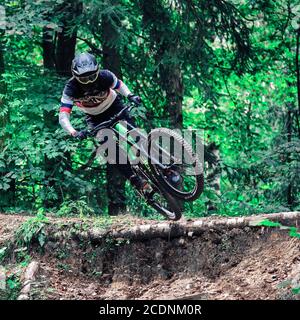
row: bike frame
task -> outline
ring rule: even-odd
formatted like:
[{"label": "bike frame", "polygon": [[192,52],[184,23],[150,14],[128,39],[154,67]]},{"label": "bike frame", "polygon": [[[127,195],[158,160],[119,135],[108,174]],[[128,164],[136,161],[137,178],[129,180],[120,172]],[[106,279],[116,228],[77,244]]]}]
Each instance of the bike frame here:
[{"label": "bike frame", "polygon": [[[116,115],[109,120],[102,123],[94,128],[90,134],[93,135],[99,131],[106,128],[110,128],[118,138],[116,141],[126,153],[130,162],[135,164],[137,159],[136,155],[138,151],[144,159],[149,159],[152,163],[158,166],[162,169],[166,169],[167,167],[151,156],[148,151],[142,143],[138,144],[130,134],[130,132],[137,129],[125,120],[122,120],[121,114],[127,110],[130,111],[132,107],[128,105],[123,109]],[[148,146],[148,137],[143,133],[139,131],[138,136],[144,141],[146,146]],[[161,153],[168,155],[166,151],[159,146],[158,147]],[[147,167],[147,161],[143,161],[143,165]],[[122,142],[120,145],[120,141]]]}]

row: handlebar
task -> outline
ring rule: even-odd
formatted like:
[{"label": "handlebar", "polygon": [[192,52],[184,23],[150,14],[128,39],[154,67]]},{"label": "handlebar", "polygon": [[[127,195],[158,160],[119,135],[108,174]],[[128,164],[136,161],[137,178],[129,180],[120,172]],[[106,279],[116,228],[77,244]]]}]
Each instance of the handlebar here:
[{"label": "handlebar", "polygon": [[99,130],[110,127],[115,123],[122,119],[123,114],[127,111],[129,112],[137,105],[128,104],[118,113],[112,117],[107,121],[105,121],[96,126],[92,129],[88,131],[88,136],[95,136]]}]

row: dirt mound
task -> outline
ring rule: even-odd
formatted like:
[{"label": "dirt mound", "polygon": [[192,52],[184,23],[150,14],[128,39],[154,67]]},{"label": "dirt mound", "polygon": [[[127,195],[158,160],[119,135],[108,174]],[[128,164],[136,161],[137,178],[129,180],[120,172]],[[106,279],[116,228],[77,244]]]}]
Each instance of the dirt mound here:
[{"label": "dirt mound", "polygon": [[[40,267],[30,295],[31,299],[177,299],[185,298],[194,299],[298,299],[297,295],[293,294],[291,290],[300,286],[300,239],[290,236],[286,228],[255,227],[253,221],[263,220],[266,216],[256,217],[229,219],[219,218],[194,220],[175,223],[164,223],[127,217],[113,219],[108,225],[93,219],[51,219],[45,226],[46,241],[43,247],[33,239],[30,245],[30,254],[32,259],[39,261]],[[268,215],[268,218],[294,226],[299,222],[300,213],[293,213],[289,215]],[[0,224],[7,218],[0,215]]]},{"label": "dirt mound", "polygon": [[0,244],[13,237],[14,231],[25,221],[27,217],[15,215],[6,215],[0,214]]}]

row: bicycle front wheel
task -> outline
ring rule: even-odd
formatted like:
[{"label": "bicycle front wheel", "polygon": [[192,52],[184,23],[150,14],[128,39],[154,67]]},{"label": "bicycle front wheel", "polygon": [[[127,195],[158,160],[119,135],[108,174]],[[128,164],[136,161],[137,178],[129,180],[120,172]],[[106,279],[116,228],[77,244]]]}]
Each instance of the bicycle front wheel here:
[{"label": "bicycle front wheel", "polygon": [[[193,151],[192,146],[185,141],[180,134],[172,130],[165,128],[159,128],[151,131],[148,138],[148,142],[150,157],[150,161],[149,166],[154,176],[167,192],[179,199],[187,201],[193,201],[198,198],[203,191],[204,187],[204,182],[203,167],[198,155]],[[182,156],[178,159],[178,149],[182,150],[179,153]],[[169,141],[171,143],[165,143],[165,141]]]}]

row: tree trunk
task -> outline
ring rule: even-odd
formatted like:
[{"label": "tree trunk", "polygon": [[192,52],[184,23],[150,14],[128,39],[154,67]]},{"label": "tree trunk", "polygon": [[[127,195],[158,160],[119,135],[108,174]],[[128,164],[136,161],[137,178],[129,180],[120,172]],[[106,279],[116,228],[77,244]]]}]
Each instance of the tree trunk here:
[{"label": "tree trunk", "polygon": [[[154,50],[156,50],[155,58],[158,68],[159,76],[157,79],[160,86],[165,97],[164,110],[164,114],[168,120],[171,129],[182,129],[183,127],[182,106],[184,90],[181,67],[175,58],[180,48],[177,37],[173,37],[172,32],[167,38],[165,28],[170,31],[172,25],[171,18],[166,8],[164,8],[160,0],[154,0],[150,2],[144,0],[142,4],[144,27],[150,30],[151,40],[153,41],[152,46]],[[178,201],[179,205],[183,210],[183,202]]]},{"label": "tree trunk", "polygon": [[[219,198],[221,194],[220,190],[221,178],[220,157],[219,146],[215,144],[217,143],[211,142],[205,149],[205,159],[207,163],[208,169],[208,174],[206,179],[207,184],[214,190],[214,194]],[[216,200],[215,202],[211,199],[209,199],[206,203],[207,211],[211,213],[213,211],[217,211],[218,207],[217,209]]]},{"label": "tree trunk", "polygon": [[71,35],[68,35],[68,31],[69,31],[67,27],[63,27],[63,31],[58,33],[57,41],[56,56],[56,70],[59,75],[64,76],[71,76],[71,64],[75,54],[76,37],[76,33],[72,33]]},{"label": "tree trunk", "polygon": [[[126,180],[120,173],[116,167],[117,165],[107,164],[107,182],[108,206],[108,211],[110,215],[116,215],[122,213],[126,211],[125,192],[125,184]],[[122,78],[121,69],[120,56],[118,51],[116,47],[111,44],[116,41],[119,36],[118,32],[111,23],[109,17],[104,17],[102,24],[103,50],[103,64],[104,68],[110,70],[120,79]]]},{"label": "tree trunk", "polygon": [[165,95],[165,110],[167,114],[171,128],[175,128],[182,129],[183,122],[182,113],[182,105],[184,89],[180,64],[174,58],[180,49],[178,42],[177,37],[172,38],[172,34],[167,38],[161,27],[171,30],[172,21],[167,9],[162,6],[160,0],[154,0],[150,2],[144,0],[142,4],[144,27],[150,29],[151,38],[153,41],[152,47],[156,49],[156,61],[158,65],[159,75],[159,83]]},{"label": "tree trunk", "polygon": [[[293,152],[291,146],[293,135],[295,132],[293,126],[294,117],[297,121],[297,109],[293,102],[287,102],[286,105],[285,128],[284,128],[287,141],[287,146],[286,151],[285,160],[284,160],[287,165],[289,169],[289,176],[286,177],[286,186],[285,190],[286,202],[287,206],[291,209],[293,209],[295,205],[296,201],[295,196],[295,189],[293,181],[294,179],[292,176],[292,158]],[[294,83],[288,80],[287,85],[289,89],[293,87]],[[288,76],[294,72],[286,68],[285,73]],[[292,98],[291,93],[287,98]]]},{"label": "tree trunk", "polygon": [[[161,88],[165,91],[166,95],[166,103],[165,107],[168,113],[171,128],[182,129],[183,125],[182,108],[183,96],[184,86],[183,88],[182,75],[181,70],[179,65],[175,63],[171,63],[166,62],[166,64],[161,64],[159,70],[160,70]],[[172,50],[171,48],[168,48],[168,52]]]},{"label": "tree trunk", "polygon": [[42,47],[43,49],[43,58],[44,68],[50,70],[54,70],[55,68],[55,44],[53,41],[53,30],[50,29],[44,26],[43,31]]},{"label": "tree trunk", "polygon": [[[287,118],[286,126],[287,134],[287,140],[289,144],[291,143],[292,139],[293,128],[292,127],[292,120],[291,107],[288,103]],[[292,181],[289,181],[287,186],[286,195],[287,203],[288,207],[292,209],[294,204],[293,187]],[[287,158],[286,160],[290,167],[292,161],[291,160],[291,152],[287,152]]]},{"label": "tree trunk", "polygon": [[57,34],[56,57],[56,70],[59,75],[64,76],[71,76],[71,66],[75,53],[76,42],[77,36],[77,31],[76,27],[75,20],[81,12],[82,8],[82,4],[76,0],[71,3],[67,1],[63,2],[62,17],[60,23],[61,30]]}]

